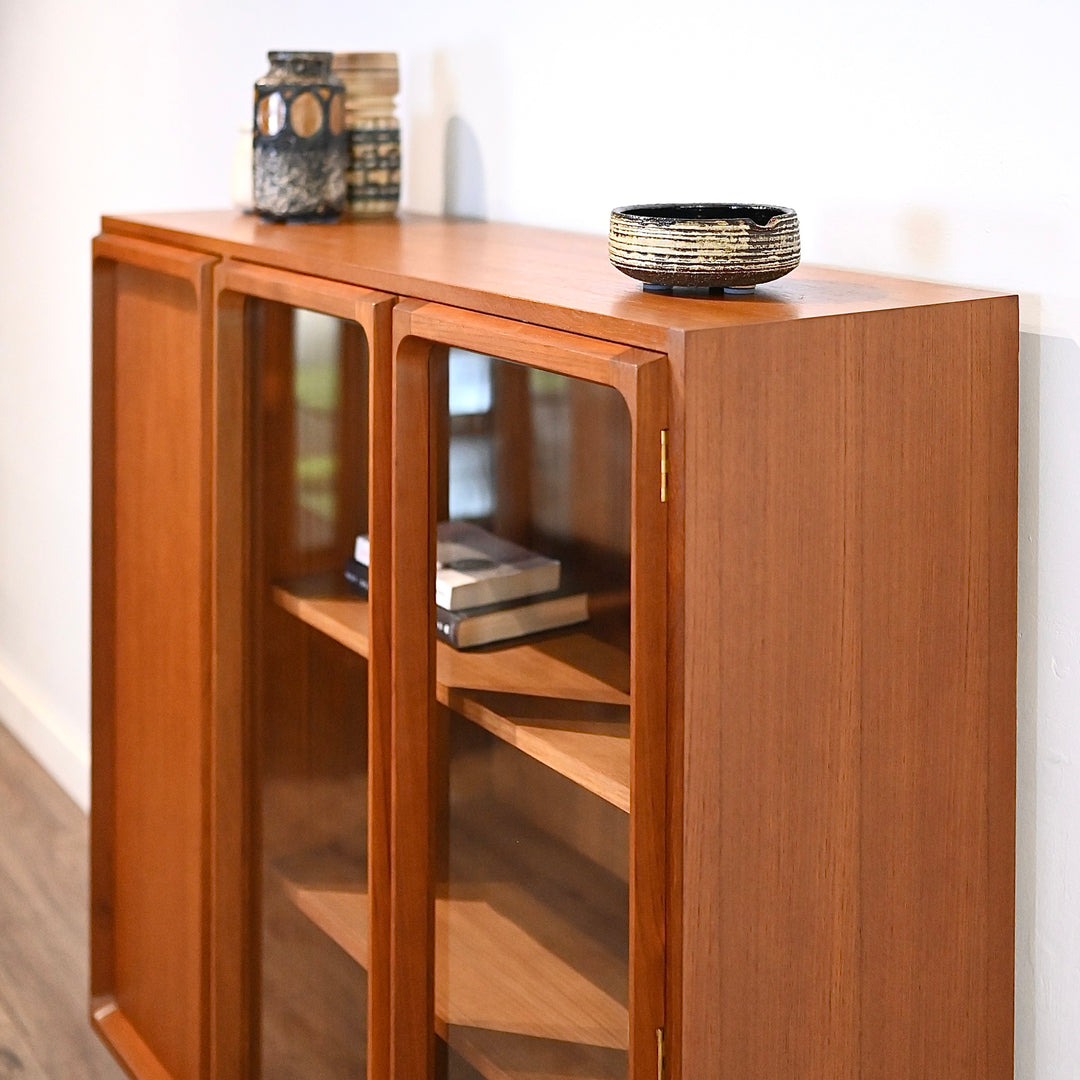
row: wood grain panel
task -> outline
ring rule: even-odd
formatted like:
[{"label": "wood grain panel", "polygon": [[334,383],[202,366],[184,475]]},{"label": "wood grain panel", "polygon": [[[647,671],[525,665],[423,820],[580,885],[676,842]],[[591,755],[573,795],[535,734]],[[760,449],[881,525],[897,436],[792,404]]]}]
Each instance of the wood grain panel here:
[{"label": "wood grain panel", "polygon": [[[861,945],[865,992],[876,1007],[863,1011],[863,1063],[889,1064],[888,1076],[935,1074],[962,1077],[986,1076],[985,1045],[972,1046],[971,1030],[985,1031],[985,1003],[973,991],[986,969],[985,795],[986,729],[979,722],[986,677],[986,652],[969,646],[969,625],[985,620],[985,530],[972,519],[979,513],[972,497],[973,389],[969,359],[958,353],[955,364],[938,363],[931,344],[934,322],[893,317],[886,326],[863,324],[858,345],[866,357],[863,402],[867,427],[877,437],[864,443],[863,774],[868,796],[863,803],[863,935]],[[903,352],[891,345],[898,334],[906,346]]]},{"label": "wood grain panel", "polygon": [[[117,1003],[174,1076],[198,1076],[201,1048],[191,1033],[201,1030],[203,834],[203,724],[206,711],[208,659],[204,648],[207,614],[203,473],[203,372],[195,295],[187,283],[120,268],[116,372],[117,576],[122,592],[117,605],[116,674],[117,767],[115,780],[117,855],[116,941]],[[184,352],[163,355],[163,342]]]},{"label": "wood grain panel", "polygon": [[[626,666],[626,655],[584,634],[573,634],[545,643],[511,645],[493,652],[461,653],[441,643],[437,646],[436,700],[624,810],[630,811],[629,695],[596,676],[610,670],[621,683]],[[273,591],[277,603],[317,630],[365,657],[369,655],[369,610],[367,601],[303,595],[278,587]]]},{"label": "wood grain panel", "polygon": [[[445,1037],[447,1024],[625,1050],[627,1041],[627,1009],[582,974],[543,946],[504,913],[531,904],[528,896],[509,887],[492,887],[490,896],[437,897],[436,920],[440,939],[449,944],[440,954],[436,974],[436,1016],[443,1022],[440,1034]],[[298,907],[346,949],[365,968],[368,962],[368,896],[363,892],[327,885],[313,887],[291,886],[289,891]],[[591,953],[596,949],[572,924],[559,923],[547,914],[547,930],[572,947]],[[618,983],[618,966],[612,963],[611,981]]]},{"label": "wood grain panel", "polygon": [[[889,1078],[931,1074],[962,1078],[1011,1075],[1011,1053],[993,1028],[1005,1019],[1000,992],[988,996],[988,979],[1001,968],[997,950],[1011,953],[1011,935],[1001,933],[1001,896],[992,896],[992,883],[1012,861],[1012,845],[990,814],[999,796],[1001,741],[1010,739],[1014,698],[990,693],[991,684],[1007,681],[1015,692],[1015,609],[1002,599],[1014,595],[1015,514],[990,514],[1015,482],[1015,430],[990,431],[996,415],[990,400],[1009,396],[1008,336],[990,342],[990,305],[872,316],[862,322],[857,346],[864,358],[863,403],[865,421],[863,498],[862,851],[863,1069]],[[955,344],[945,358],[937,344],[944,338]],[[1006,587],[995,564],[1014,574]],[[1005,669],[991,673],[991,657]]]},{"label": "wood grain panel", "polygon": [[439,415],[438,347],[414,338],[401,339],[400,304],[394,314],[391,559],[393,577],[390,621],[393,646],[390,658],[392,730],[390,768],[391,845],[390,964],[390,1077],[394,1080],[433,1076],[435,1066],[434,1017],[434,910],[436,789],[439,752],[435,705],[434,595],[430,585],[435,559],[435,525],[437,509],[437,456],[435,452]]},{"label": "wood grain panel", "polygon": [[[1015,606],[1015,337],[1008,333],[1009,300],[876,313],[793,328],[731,334],[712,354],[687,352],[687,581],[714,583],[699,591],[688,584],[685,779],[683,1054],[703,1076],[814,1077],[1006,1076],[1011,1067],[1011,992],[1001,954],[1011,954],[1012,837],[1005,818],[1011,813]],[[713,393],[695,393],[695,364],[710,363]]]},{"label": "wood grain panel", "polygon": [[[251,962],[245,927],[250,915],[250,890],[245,865],[252,808],[243,746],[246,735],[245,717],[244,654],[246,617],[243,599],[245,531],[245,474],[251,463],[246,451],[245,368],[242,347],[244,304],[236,299],[213,306],[213,388],[210,427],[213,434],[213,584],[211,630],[211,719],[208,737],[208,839],[211,865],[207,913],[210,1077],[228,1075],[243,1080],[252,1075],[250,1008],[247,985]],[[220,264],[215,269],[215,287]]]},{"label": "wood grain panel", "polygon": [[[368,988],[368,1077],[390,1076],[391,1008],[391,771],[392,749],[391,661],[393,642],[389,601],[393,571],[390,557],[375,558],[370,569],[370,588],[386,597],[372,606],[369,633],[377,660],[369,665],[368,729],[369,733],[368,873],[372,933]],[[367,337],[369,353],[368,488],[368,529],[374,551],[388,553],[391,547],[392,475],[391,465],[393,298],[373,296],[362,307],[359,321]]]},{"label": "wood grain panel", "polygon": [[95,541],[95,597],[108,621],[95,621],[94,666],[100,685],[94,699],[95,761],[95,837],[111,829],[113,839],[101,852],[110,864],[94,869],[98,923],[107,922],[108,958],[95,949],[95,994],[111,996],[125,1023],[172,1078],[202,1077],[207,1053],[204,910],[206,881],[204,740],[209,696],[209,487],[210,443],[207,434],[209,311],[199,305],[208,288],[211,259],[166,251],[156,270],[150,253],[139,250],[130,264],[114,262],[98,313],[104,326],[96,399],[112,398],[95,433],[97,490],[112,512],[112,523]]},{"label": "wood grain panel", "polygon": [[141,1031],[136,1030],[122,1011],[114,1003],[110,1002],[96,1008],[92,1014],[92,1021],[116,1056],[129,1072],[141,1080],[174,1080],[176,1074],[165,1068],[149,1049]]},{"label": "wood grain panel", "polygon": [[[435,1031],[488,1077],[503,1080],[525,1074],[563,1080],[611,1080],[626,1076],[627,1047],[625,885],[561,842],[538,831],[496,799],[456,807],[463,826],[452,851],[454,885],[439,888],[434,904],[438,946],[435,957]],[[296,905],[363,967],[368,963],[368,901],[361,868],[334,847],[282,865],[286,890]]]},{"label": "wood grain panel", "polygon": [[[438,474],[429,443],[416,440],[417,425],[429,415],[428,431],[438,430],[434,381],[438,377],[430,352],[437,344],[463,347],[618,389],[629,411],[631,439],[630,492],[631,520],[631,862],[631,1067],[638,1076],[656,1063],[655,1033],[664,1024],[666,775],[665,758],[667,540],[665,508],[660,499],[660,431],[668,424],[666,358],[618,346],[432,305],[405,302],[395,310],[396,369],[395,398],[395,638],[401,698],[395,700],[395,718],[409,731],[410,792],[420,783],[419,756],[434,760],[415,724],[420,717],[430,726],[429,711],[417,694],[428,683],[433,701],[436,680],[447,676],[421,666],[430,649],[431,597],[413,596],[415,584],[401,582],[407,565],[421,583],[429,580],[432,563],[431,540],[405,535],[406,530],[434,534],[434,502],[424,503],[425,488]],[[420,878],[411,871],[408,879],[419,889]],[[410,669],[410,685],[403,685],[405,668]],[[481,688],[494,690],[500,687],[481,683]]]},{"label": "wood grain panel", "polygon": [[669,342],[668,445],[667,524],[668,548],[667,587],[667,655],[665,756],[667,772],[665,819],[667,860],[665,890],[666,912],[665,942],[668,959],[664,1006],[665,1026],[665,1066],[671,1078],[683,1077],[683,928],[684,912],[683,891],[685,846],[684,841],[684,723],[686,703],[686,636],[683,632],[687,591],[685,550],[687,498],[686,475],[687,466],[685,373],[687,344],[693,345],[693,339],[673,332]]},{"label": "wood grain panel", "polygon": [[[479,689],[491,693],[547,698],[567,698],[577,702],[630,705],[626,652],[584,632],[573,631],[545,637],[539,635],[481,650],[457,650],[442,643],[437,644],[437,681],[447,694]],[[324,576],[289,583],[274,590],[275,600],[285,609],[362,656],[370,655],[370,610],[368,602],[338,595],[342,588],[337,574],[330,584]]]},{"label": "wood grain panel", "polygon": [[688,294],[668,296],[651,295],[610,265],[602,222],[595,235],[575,234],[511,223],[458,220],[403,214],[390,221],[280,227],[261,223],[255,215],[209,211],[105,218],[107,231],[218,253],[460,308],[664,352],[672,330],[691,332],[722,327],[826,317],[839,314],[964,300],[988,295],[975,290],[801,264],[792,275],[759,287],[752,295],[736,298]]},{"label": "wood grain panel", "polygon": [[858,830],[859,752],[853,648],[856,597],[847,566],[857,548],[849,464],[847,407],[852,371],[840,326],[824,322],[771,330],[766,340],[749,333],[732,333],[717,352],[686,355],[686,643],[684,915],[682,1075],[697,1078],[840,1078],[858,1076]]},{"label": "wood grain panel", "polygon": [[657,356],[647,361],[622,364],[615,384],[624,397],[631,420],[630,529],[631,633],[630,637],[631,751],[630,860],[630,1076],[647,1076],[657,1064],[656,1034],[665,1027],[667,850],[666,845],[667,774],[666,746],[668,507],[660,498],[660,435],[668,426],[668,358]]},{"label": "wood grain panel", "polygon": [[116,617],[115,516],[116,503],[115,410],[116,304],[116,262],[96,255],[93,262],[92,428],[91,695],[90,936],[90,990],[91,1001],[111,992],[115,984],[113,902],[115,867],[113,778],[115,747],[115,673],[113,636]]},{"label": "wood grain panel", "polygon": [[[403,215],[391,222],[274,228],[242,214],[199,213],[107,219],[95,262],[93,991],[100,1028],[133,1069],[174,1078],[247,1069],[243,1041],[218,1049],[238,1034],[228,1012],[245,959],[235,950],[245,914],[234,894],[243,855],[236,717],[244,704],[236,650],[249,613],[232,583],[247,558],[236,508],[211,519],[246,476],[236,369],[206,377],[206,274],[214,259],[229,259],[233,293],[332,310],[388,343],[391,299],[354,304],[356,285],[414,298],[399,305],[394,384],[388,348],[372,352],[368,460],[374,606],[368,622],[296,599],[306,621],[370,659],[371,1076],[416,1080],[434,1070],[434,836],[442,753],[435,699],[541,756],[560,756],[517,694],[572,698],[631,712],[633,1080],[655,1074],[654,1027],[667,1027],[670,1080],[902,1080],[915,1076],[1004,1080],[1011,1074],[1016,566],[1016,300],[959,288],[806,266],[744,298],[647,295],[608,265],[603,237]],[[622,653],[609,674],[583,669],[574,653],[506,651],[507,664],[433,648],[428,573],[444,477],[446,345],[458,345],[617,388],[633,417],[631,679]],[[557,1076],[558,1046],[471,1046],[490,1074]],[[654,428],[669,427],[670,503],[652,504]],[[514,528],[528,524],[523,476],[507,470],[499,507]],[[583,486],[575,513],[603,544],[612,510]],[[505,409],[498,440],[507,448],[525,439],[520,410]],[[238,340],[240,307],[228,299],[220,309],[220,341]],[[579,462],[605,456],[605,431],[578,444]],[[193,988],[208,970],[219,996],[208,1005]],[[183,740],[215,709],[212,738]],[[163,938],[162,894],[180,919]],[[296,623],[281,641],[314,637]]]},{"label": "wood grain panel", "polygon": [[[242,843],[254,855],[262,841],[251,832],[259,814],[258,776],[302,762],[313,772],[334,770],[356,760],[356,701],[331,709],[329,689],[338,685],[334,665],[322,667],[327,651],[267,602],[269,583],[287,574],[341,565],[357,531],[370,531],[382,547],[381,530],[389,528],[389,470],[383,467],[389,436],[389,355],[392,297],[336,282],[313,279],[264,267],[225,261],[215,271],[219,392],[217,540],[219,563],[229,571],[219,580],[218,635],[220,698],[216,703],[214,836],[219,839],[214,915],[217,932],[213,979],[215,998],[214,1069],[231,1076],[258,1070],[259,1038],[247,1019],[258,1006],[261,978],[249,928],[259,924],[258,903],[248,896],[251,881],[240,858],[226,855]],[[338,458],[334,496],[336,515],[333,539],[312,552],[299,550],[294,476],[297,438],[293,361],[293,319],[297,306],[342,319],[333,450]],[[370,771],[368,814],[360,804],[349,812],[367,820],[372,890],[373,962],[368,981],[368,1063],[373,1075],[385,1074],[389,999],[388,703],[382,667],[368,679],[367,759],[377,763]],[[267,758],[271,741],[254,736],[270,711],[287,720],[274,727],[274,762]],[[234,681],[253,650],[262,659],[246,690]],[[389,593],[389,564],[380,559],[372,572],[380,591]],[[373,615],[371,633],[388,643],[387,618]],[[321,713],[303,724],[318,691],[322,693]],[[271,816],[284,821],[280,808],[267,808]]]}]

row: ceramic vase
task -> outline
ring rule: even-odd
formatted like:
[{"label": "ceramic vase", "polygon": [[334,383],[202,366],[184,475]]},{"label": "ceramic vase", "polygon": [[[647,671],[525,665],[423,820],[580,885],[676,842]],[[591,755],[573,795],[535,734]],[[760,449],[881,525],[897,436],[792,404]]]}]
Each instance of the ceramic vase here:
[{"label": "ceramic vase", "polygon": [[269,53],[270,70],[254,86],[253,197],[255,211],[267,221],[334,220],[342,214],[346,195],[345,172],[348,152],[345,125],[344,84],[331,72],[332,54],[327,52],[294,52],[278,51]]}]

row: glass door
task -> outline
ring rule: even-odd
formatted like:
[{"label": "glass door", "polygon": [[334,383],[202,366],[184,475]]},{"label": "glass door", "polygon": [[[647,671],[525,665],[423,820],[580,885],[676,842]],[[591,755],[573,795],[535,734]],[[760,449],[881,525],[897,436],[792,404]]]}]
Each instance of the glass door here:
[{"label": "glass door", "polygon": [[371,442],[379,430],[377,340],[390,299],[258,268],[231,267],[225,276],[230,295],[222,310],[233,317],[246,360],[246,565],[246,752],[250,813],[247,833],[251,859],[245,922],[250,1075],[265,1080],[349,1080],[378,1075],[379,1045],[368,1033],[371,1013],[378,1008],[377,976],[380,906],[389,890],[385,842],[380,840],[381,754],[376,687],[369,666],[373,611],[348,570],[358,536],[369,536],[379,501],[370,463]]},{"label": "glass door", "polygon": [[[395,850],[414,853],[399,879],[394,910],[395,980],[413,979],[410,964],[426,965],[430,1042],[425,1063],[415,1047],[397,1046],[398,1076],[430,1067],[438,1077],[622,1079],[656,1075],[656,1032],[663,1027],[664,797],[666,522],[660,484],[666,389],[664,357],[430,305],[405,306],[395,317],[399,346],[395,362],[394,672],[395,814]],[[427,836],[404,810],[426,806]]]}]

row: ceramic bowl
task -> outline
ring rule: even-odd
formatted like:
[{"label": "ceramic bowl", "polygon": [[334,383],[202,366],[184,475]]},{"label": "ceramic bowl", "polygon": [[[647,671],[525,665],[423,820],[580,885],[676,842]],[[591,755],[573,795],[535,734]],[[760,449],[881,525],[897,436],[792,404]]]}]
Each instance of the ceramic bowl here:
[{"label": "ceramic bowl", "polygon": [[653,204],[618,207],[611,213],[609,232],[609,257],[615,268],[644,283],[648,290],[666,290],[676,286],[745,289],[785,276],[800,263],[800,241],[798,219],[793,209],[778,206],[732,203],[703,203],[699,204]]}]

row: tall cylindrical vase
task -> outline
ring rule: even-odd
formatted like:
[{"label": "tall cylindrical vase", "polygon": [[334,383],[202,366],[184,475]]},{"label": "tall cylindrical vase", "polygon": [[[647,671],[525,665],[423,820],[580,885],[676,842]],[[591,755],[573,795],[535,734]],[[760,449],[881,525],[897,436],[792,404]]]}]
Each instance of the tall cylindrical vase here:
[{"label": "tall cylindrical vase", "polygon": [[277,221],[337,219],[345,206],[345,171],[348,154],[345,120],[344,85],[331,71],[332,54],[327,52],[293,52],[277,51],[269,53],[270,71],[255,83],[253,153],[253,208],[266,220]]},{"label": "tall cylindrical vase", "polygon": [[344,82],[346,95],[346,123],[349,145],[346,210],[351,217],[366,218],[387,216],[396,213],[400,194],[401,164],[400,126],[395,111],[394,99],[399,89],[398,59],[396,53],[339,53],[334,56],[333,70]]}]

